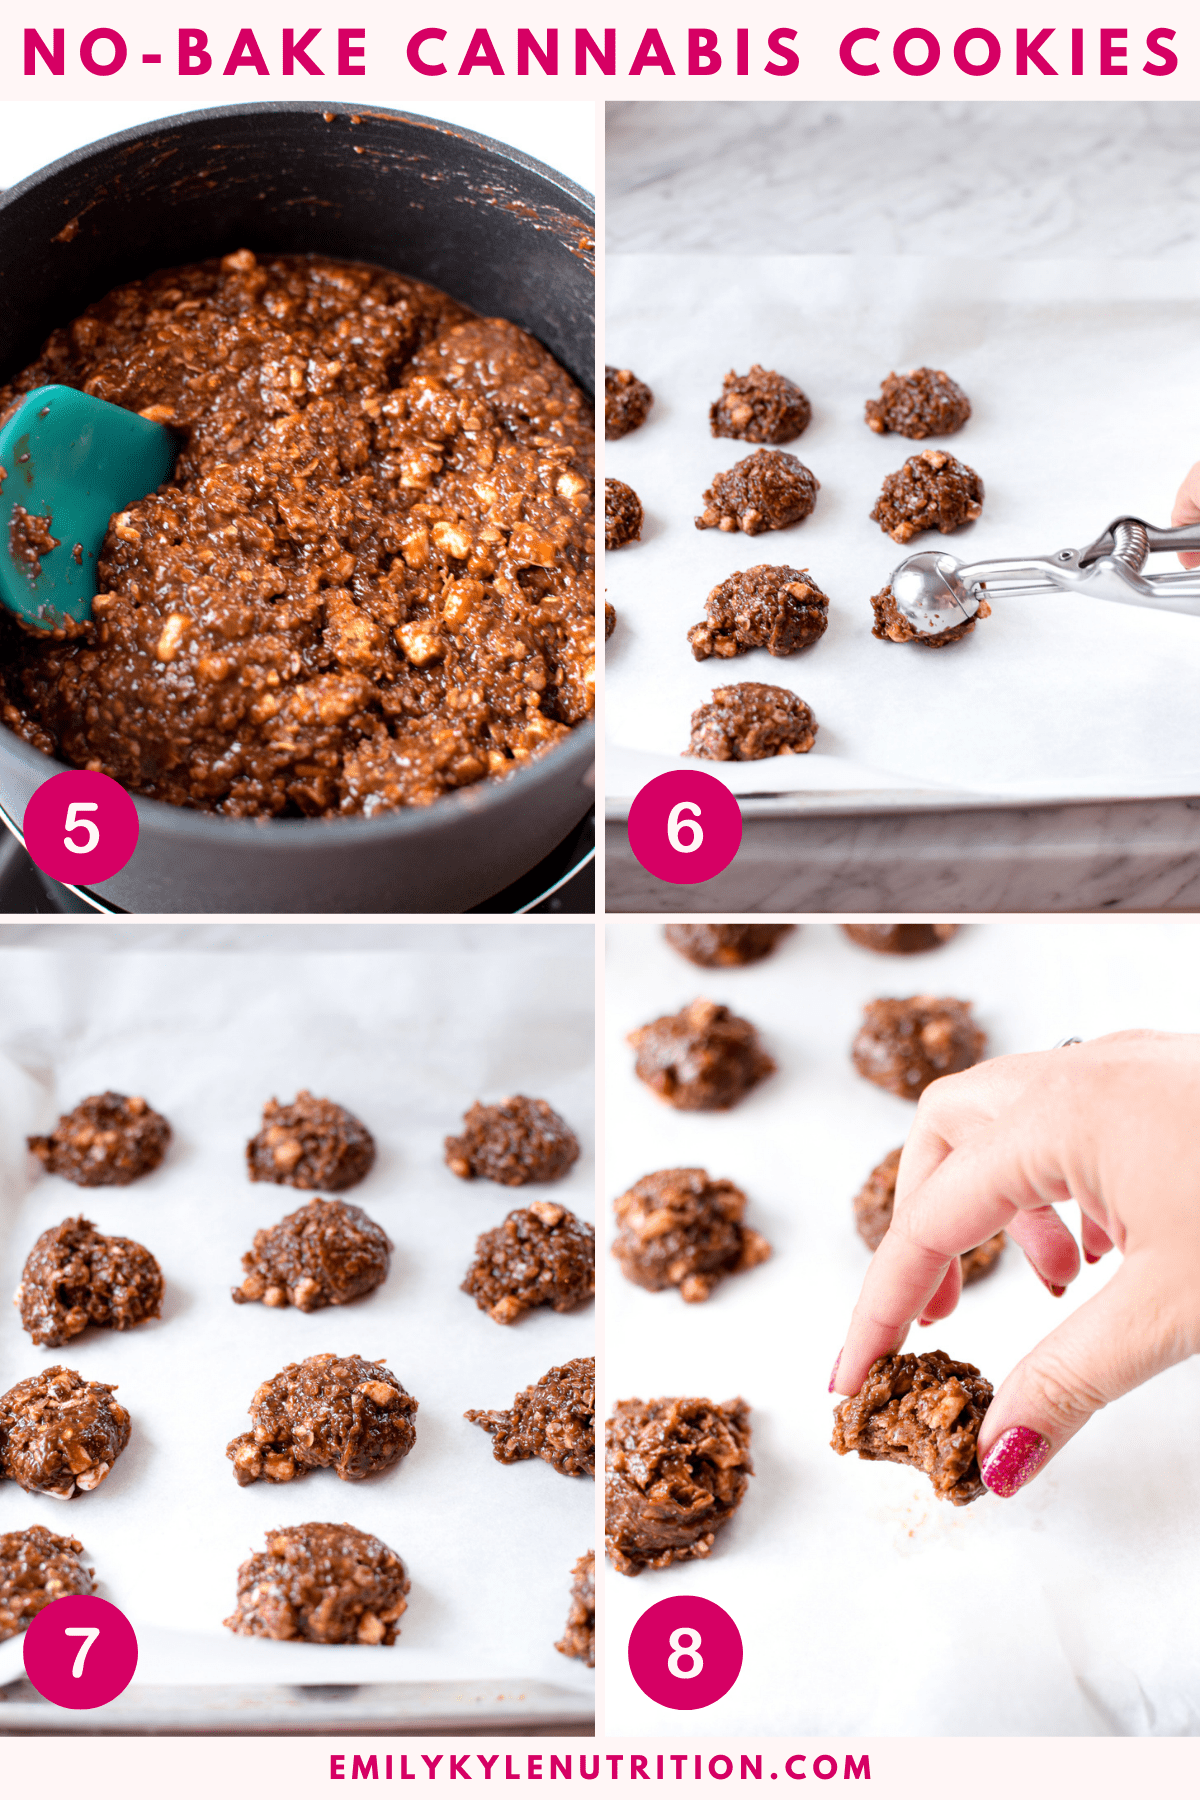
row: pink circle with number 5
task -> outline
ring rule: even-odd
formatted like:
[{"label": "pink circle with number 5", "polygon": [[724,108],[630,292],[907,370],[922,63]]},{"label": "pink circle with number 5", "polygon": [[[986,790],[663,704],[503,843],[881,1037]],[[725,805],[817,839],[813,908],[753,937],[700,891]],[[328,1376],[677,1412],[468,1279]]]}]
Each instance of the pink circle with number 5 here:
[{"label": "pink circle with number 5", "polygon": [[118,1607],[96,1596],[70,1595],[53,1602],[36,1615],[25,1633],[23,1652],[26,1675],[42,1697],[59,1706],[74,1709],[90,1709],[107,1704],[124,1691],[135,1674],[139,1651],[133,1627]]},{"label": "pink circle with number 5", "polygon": [[139,818],[131,795],[116,781],[94,770],[71,770],[53,776],[36,789],[24,811],[23,830],[27,851],[37,867],[54,880],[74,885],[91,886],[118,873],[129,862],[138,842]]},{"label": "pink circle with number 5", "polygon": [[690,885],[709,879],[730,865],[741,844],[742,818],[737,800],[724,783],[712,775],[694,770],[677,770],[656,777],[642,787],[631,804],[628,822],[629,843],[636,858],[652,875],[676,885]]},{"label": "pink circle with number 5", "polygon": [[674,1710],[694,1710],[707,1707],[725,1695],[738,1679],[743,1659],[742,1639],[733,1618],[721,1607],[708,1599],[685,1595],[666,1598],[649,1607],[636,1622],[628,1643],[628,1662],[637,1685],[652,1701]]}]

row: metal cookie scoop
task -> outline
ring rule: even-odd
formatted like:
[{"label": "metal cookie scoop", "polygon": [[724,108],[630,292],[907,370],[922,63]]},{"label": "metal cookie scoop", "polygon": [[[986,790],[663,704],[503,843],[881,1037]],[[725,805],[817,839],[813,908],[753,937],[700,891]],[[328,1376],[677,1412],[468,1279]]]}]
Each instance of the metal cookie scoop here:
[{"label": "metal cookie scoop", "polygon": [[897,609],[916,630],[929,636],[974,618],[981,600],[1072,592],[1110,601],[1200,616],[1200,570],[1173,570],[1147,576],[1143,571],[1150,552],[1200,550],[1200,525],[1159,529],[1133,517],[1117,518],[1086,550],[1063,549],[1047,557],[996,559],[965,564],[945,552],[921,552],[905,560],[891,575],[890,584]]},{"label": "metal cookie scoop", "polygon": [[96,589],[96,560],[113,514],[154,492],[172,473],[179,448],[178,439],[162,424],[66,386],[50,385],[30,390],[0,430],[0,603],[33,631],[49,633],[89,621]]}]

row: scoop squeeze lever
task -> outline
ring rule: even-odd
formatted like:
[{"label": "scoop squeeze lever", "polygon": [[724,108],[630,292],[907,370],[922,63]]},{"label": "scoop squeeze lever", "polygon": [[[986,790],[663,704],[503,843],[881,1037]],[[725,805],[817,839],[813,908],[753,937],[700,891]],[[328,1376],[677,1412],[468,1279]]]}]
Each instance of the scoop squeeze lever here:
[{"label": "scoop squeeze lever", "polygon": [[112,516],[153,492],[172,474],[180,441],[162,424],[61,384],[31,389],[0,429],[0,602],[33,632],[54,633],[89,621],[97,588],[97,559]]}]

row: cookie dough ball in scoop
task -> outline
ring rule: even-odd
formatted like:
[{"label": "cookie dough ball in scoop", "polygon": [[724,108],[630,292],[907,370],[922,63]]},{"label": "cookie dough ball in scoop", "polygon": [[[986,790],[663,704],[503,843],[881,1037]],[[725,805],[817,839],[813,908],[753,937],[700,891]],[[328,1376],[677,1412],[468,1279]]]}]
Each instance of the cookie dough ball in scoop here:
[{"label": "cookie dough ball in scoop", "polygon": [[872,634],[876,639],[898,643],[918,643],[926,647],[944,647],[957,642],[973,631],[977,622],[990,616],[991,608],[986,599],[981,599],[975,615],[936,633],[922,633],[899,611],[891,587],[888,583],[871,601],[874,619]]}]

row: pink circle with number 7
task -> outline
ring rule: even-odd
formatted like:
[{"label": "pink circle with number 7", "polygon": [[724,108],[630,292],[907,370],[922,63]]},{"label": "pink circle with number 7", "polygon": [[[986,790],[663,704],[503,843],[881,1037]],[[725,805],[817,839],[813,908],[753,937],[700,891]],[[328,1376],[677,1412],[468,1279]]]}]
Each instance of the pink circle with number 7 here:
[{"label": "pink circle with number 7", "polygon": [[118,1607],[96,1596],[69,1595],[52,1602],[35,1616],[25,1633],[23,1653],[26,1676],[41,1695],[51,1703],[70,1709],[90,1709],[107,1704],[123,1692],[135,1675],[138,1659],[138,1646],[133,1627]]},{"label": "pink circle with number 7", "polygon": [[742,817],[737,800],[720,779],[698,770],[676,770],[654,778],[641,788],[631,804],[628,821],[629,844],[641,865],[658,878],[676,885],[689,885],[708,880],[726,868],[736,855],[742,838]]},{"label": "pink circle with number 7", "polygon": [[116,875],[129,861],[137,845],[139,829],[138,811],[129,793],[116,781],[94,770],[70,770],[51,777],[37,788],[25,808],[23,831],[27,851],[37,867],[54,880],[74,885],[90,886]]},{"label": "pink circle with number 7", "polygon": [[650,1699],[673,1710],[697,1710],[713,1704],[731,1689],[740,1674],[744,1651],[738,1627],[728,1612],[713,1601],[695,1596],[677,1595],[663,1599],[647,1609],[636,1622],[628,1643],[628,1662],[637,1685]]}]

